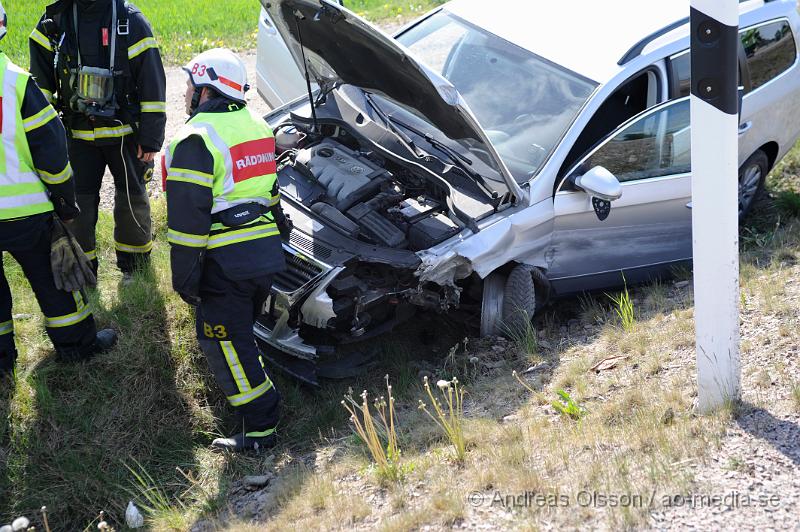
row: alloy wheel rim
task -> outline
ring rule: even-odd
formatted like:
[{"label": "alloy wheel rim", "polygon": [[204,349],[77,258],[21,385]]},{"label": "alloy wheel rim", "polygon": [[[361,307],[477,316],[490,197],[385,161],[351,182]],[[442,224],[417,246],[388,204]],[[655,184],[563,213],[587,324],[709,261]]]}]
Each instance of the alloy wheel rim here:
[{"label": "alloy wheel rim", "polygon": [[745,170],[739,184],[739,211],[741,215],[750,205],[754,199],[762,177],[762,172],[759,165],[752,165]]}]

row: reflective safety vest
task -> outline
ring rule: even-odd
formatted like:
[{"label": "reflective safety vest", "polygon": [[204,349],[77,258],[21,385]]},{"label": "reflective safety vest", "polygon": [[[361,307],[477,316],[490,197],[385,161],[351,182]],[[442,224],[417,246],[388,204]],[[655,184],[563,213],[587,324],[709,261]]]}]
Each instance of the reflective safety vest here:
[{"label": "reflective safety vest", "polygon": [[[212,215],[243,204],[257,203],[268,209],[279,203],[280,197],[271,195],[277,180],[277,164],[275,158],[275,141],[273,133],[264,120],[253,117],[246,107],[236,111],[213,113],[198,113],[184,127],[168,147],[164,157],[165,174],[164,184],[168,181],[179,181],[212,188],[213,200]],[[267,214],[247,225],[231,228],[213,222],[210,235],[189,235],[170,230],[167,237],[171,243],[191,247],[205,247],[210,250],[236,243],[279,235],[279,231],[271,215]],[[190,169],[172,167],[172,158],[178,144],[192,135],[198,135],[213,156],[214,172],[210,175]]]},{"label": "reflective safety vest", "polygon": [[23,100],[30,75],[12,63],[4,53],[0,52],[0,102],[1,112],[0,135],[2,139],[0,150],[0,220],[15,219],[52,211],[53,207],[45,186],[34,169],[33,161],[26,135],[26,129],[35,127],[37,122],[49,117],[48,113],[56,113],[49,105],[38,115],[23,120],[21,110]]}]

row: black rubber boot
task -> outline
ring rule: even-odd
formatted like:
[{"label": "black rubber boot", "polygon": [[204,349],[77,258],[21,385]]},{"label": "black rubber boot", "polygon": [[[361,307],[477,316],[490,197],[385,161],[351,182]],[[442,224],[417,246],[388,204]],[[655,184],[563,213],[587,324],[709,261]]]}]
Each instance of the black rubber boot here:
[{"label": "black rubber boot", "polygon": [[93,354],[97,354],[107,352],[115,346],[118,340],[118,336],[116,331],[112,329],[104,329],[97,332],[97,333],[94,345]]},{"label": "black rubber boot", "polygon": [[212,448],[232,452],[240,453],[250,451],[258,452],[264,450],[274,447],[277,442],[276,436],[274,433],[264,437],[251,437],[247,436],[243,433],[239,433],[229,438],[217,438],[211,443]]},{"label": "black rubber boot", "polygon": [[118,339],[117,333],[112,329],[104,329],[96,333],[95,341],[87,347],[79,348],[56,348],[57,359],[63,362],[77,362],[91,359],[94,355],[106,352],[113,348],[116,344]]}]

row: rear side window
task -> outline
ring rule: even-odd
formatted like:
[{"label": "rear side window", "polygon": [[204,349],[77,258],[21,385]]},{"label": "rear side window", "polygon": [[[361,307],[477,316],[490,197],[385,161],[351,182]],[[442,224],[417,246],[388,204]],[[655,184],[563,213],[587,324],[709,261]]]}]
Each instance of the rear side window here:
[{"label": "rear side window", "polygon": [[690,82],[691,71],[690,53],[686,52],[678,56],[673,57],[670,61],[671,70],[670,75],[673,86],[673,97],[677,99],[690,95],[691,81]]},{"label": "rear side window", "polygon": [[[796,55],[796,46],[788,21],[777,21],[739,31],[750,74],[750,86],[745,88],[748,92],[758,88],[784,72],[795,63]],[[689,50],[671,57],[669,61],[669,74],[671,98],[678,99],[689,95],[691,87],[691,63]],[[742,85],[741,67],[740,63],[739,79]]]},{"label": "rear side window", "polygon": [[[670,83],[671,99],[679,99],[690,95],[691,87],[691,57],[689,51],[688,51],[672,57],[669,62],[670,69],[669,74]],[[738,82],[741,86],[741,63],[738,72]]]},{"label": "rear side window", "polygon": [[796,46],[789,25],[786,21],[778,21],[742,31],[741,36],[749,68],[752,88],[755,89],[773,79],[788,69],[795,62],[796,52]]}]

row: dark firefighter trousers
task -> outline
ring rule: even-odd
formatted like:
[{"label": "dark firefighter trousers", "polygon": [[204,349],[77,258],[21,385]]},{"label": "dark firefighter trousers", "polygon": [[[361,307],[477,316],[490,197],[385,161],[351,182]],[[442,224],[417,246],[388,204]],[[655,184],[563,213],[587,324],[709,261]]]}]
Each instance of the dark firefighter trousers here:
[{"label": "dark firefighter trousers", "polygon": [[114,208],[114,236],[117,265],[123,272],[132,273],[148,262],[152,244],[150,204],[145,184],[152,176],[152,164],[144,163],[137,158],[137,146],[129,135],[112,145],[98,145],[93,142],[78,140],[69,140],[69,155],[75,178],[77,200],[81,213],[73,224],[72,229],[77,239],[97,270],[96,228],[102,181],[107,166],[113,176],[115,189]]},{"label": "dark firefighter trousers", "polygon": [[229,403],[242,417],[243,432],[250,437],[262,437],[274,433],[279,417],[280,396],[265,369],[253,332],[253,326],[269,295],[273,275],[268,275],[246,280],[231,280],[214,260],[206,258],[200,289],[201,302],[198,308],[196,321],[198,340],[218,384],[226,396]]},{"label": "dark firefighter trousers", "polygon": [[52,223],[52,212],[19,220],[0,222],[0,309],[0,367],[10,369],[16,356],[12,315],[12,298],[2,262],[7,259],[6,252],[18,262],[33,290],[45,319],[46,330],[60,358],[71,360],[83,358],[91,352],[96,337],[96,328],[88,301],[82,292],[70,293],[58,290],[54,284],[50,261],[50,254]]}]

